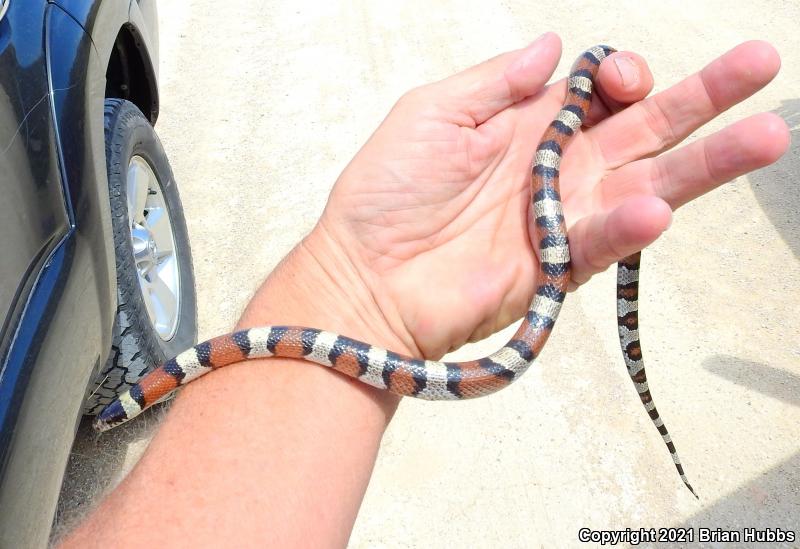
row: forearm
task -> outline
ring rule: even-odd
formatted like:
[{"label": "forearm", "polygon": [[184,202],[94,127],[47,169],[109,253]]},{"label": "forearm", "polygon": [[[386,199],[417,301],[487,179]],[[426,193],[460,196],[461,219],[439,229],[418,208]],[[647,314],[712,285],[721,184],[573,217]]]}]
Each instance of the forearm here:
[{"label": "forearm", "polygon": [[[272,358],[233,365],[194,382],[181,393],[139,464],[120,486],[67,541],[66,546],[205,546],[306,546],[345,546],[370,476],[382,435],[399,401],[398,397],[363,385],[329,369],[294,360]],[[258,290],[238,327],[273,324],[307,325],[338,332],[402,352],[412,352],[393,333],[348,277],[346,265],[328,266],[312,250],[319,242],[305,243],[294,250]],[[344,273],[341,279],[332,279],[326,271],[335,268]]]}]

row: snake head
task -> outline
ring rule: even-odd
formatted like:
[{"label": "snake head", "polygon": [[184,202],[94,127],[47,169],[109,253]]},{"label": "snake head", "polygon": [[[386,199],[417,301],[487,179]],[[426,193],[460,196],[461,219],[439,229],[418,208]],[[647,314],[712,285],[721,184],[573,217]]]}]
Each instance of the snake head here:
[{"label": "snake head", "polygon": [[94,429],[99,432],[104,432],[121,423],[122,423],[128,419],[127,414],[120,401],[117,399],[105,408],[97,417],[97,418],[93,424]]}]

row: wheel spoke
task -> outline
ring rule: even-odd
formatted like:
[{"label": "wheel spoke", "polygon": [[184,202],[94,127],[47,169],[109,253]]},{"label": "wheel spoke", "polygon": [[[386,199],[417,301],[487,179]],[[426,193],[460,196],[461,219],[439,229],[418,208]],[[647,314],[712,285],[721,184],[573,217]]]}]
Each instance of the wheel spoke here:
[{"label": "wheel spoke", "polygon": [[149,190],[148,182],[149,178],[145,170],[140,165],[135,161],[130,164],[127,174],[127,187],[128,209],[131,226],[135,223],[141,223],[144,219],[144,212]]},{"label": "wheel spoke", "polygon": [[157,311],[154,306],[152,282],[140,274],[139,277],[139,281],[144,303],[146,307],[147,313],[154,325],[157,323]]},{"label": "wheel spoke", "polygon": [[177,301],[176,296],[170,288],[160,276],[153,276],[151,280],[150,288],[150,294],[156,321],[154,323],[156,330],[162,335],[168,335],[171,329],[171,322],[176,313],[177,307]]},{"label": "wheel spoke", "polygon": [[159,258],[173,253],[174,247],[172,231],[169,218],[164,208],[153,208],[148,210],[148,214],[146,220],[146,225],[153,237],[157,246]]},{"label": "wheel spoke", "polygon": [[173,295],[177,295],[178,293],[179,280],[178,275],[178,265],[175,256],[164,259],[156,265],[153,275],[161,280],[166,285]]}]

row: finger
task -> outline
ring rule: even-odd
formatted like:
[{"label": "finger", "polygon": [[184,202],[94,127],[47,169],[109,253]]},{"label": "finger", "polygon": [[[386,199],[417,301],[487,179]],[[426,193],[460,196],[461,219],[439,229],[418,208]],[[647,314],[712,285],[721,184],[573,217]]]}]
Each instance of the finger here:
[{"label": "finger", "polygon": [[470,125],[478,126],[499,112],[520,101],[539,92],[543,88],[555,69],[561,54],[561,40],[555,33],[546,33],[524,49],[506,53],[425,88],[450,109],[464,115],[468,118]]},{"label": "finger", "polygon": [[656,194],[666,201],[675,209],[724,183],[744,174],[773,163],[784,154],[789,144],[789,131],[785,122],[779,117],[771,113],[762,113],[736,123],[708,137],[652,160],[656,165],[652,173],[658,174],[652,186]]},{"label": "finger", "polygon": [[630,198],[614,209],[582,218],[569,230],[570,250],[572,266],[571,290],[586,282],[595,274],[604,271],[612,264],[623,258],[642,249],[657,239],[668,227],[671,221],[671,210],[668,204],[659,198],[651,196],[640,196]]},{"label": "finger", "polygon": [[617,113],[631,104],[642,100],[653,90],[653,76],[644,58],[632,52],[617,52],[604,59],[599,68],[596,78],[596,91],[586,120],[583,125],[590,127],[595,125],[612,114]]},{"label": "finger", "polygon": [[652,194],[664,200],[674,209],[734,178],[775,162],[787,150],[790,140],[788,127],[783,119],[771,113],[762,113],[733,124],[709,136],[658,157],[631,163],[617,170],[603,181],[598,193],[602,200],[601,209],[611,209],[633,195]]},{"label": "finger", "polygon": [[780,59],[776,51],[768,42],[752,41],[738,46],[713,61],[699,72],[666,90],[633,105],[617,115],[605,120],[587,133],[597,143],[608,168],[613,168],[642,157],[652,155],[671,148],[699,127],[719,114],[753,94],[767,84],[777,73],[780,66]]}]

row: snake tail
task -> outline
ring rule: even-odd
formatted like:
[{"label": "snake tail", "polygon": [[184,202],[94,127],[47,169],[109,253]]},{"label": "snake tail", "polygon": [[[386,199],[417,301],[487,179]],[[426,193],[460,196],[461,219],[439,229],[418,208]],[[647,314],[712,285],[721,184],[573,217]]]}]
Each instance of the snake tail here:
[{"label": "snake tail", "polygon": [[[508,343],[492,355],[474,361],[458,362],[431,361],[401,355],[342,335],[313,328],[290,326],[257,327],[220,336],[192,347],[150,372],[101,411],[94,423],[95,430],[105,431],[132,419],[182,386],[212,371],[236,362],[271,357],[300,359],[330,368],[368,385],[400,395],[432,400],[462,400],[491,394],[507,386],[522,375],[540,353],[552,331],[564,301],[571,274],[570,253],[559,188],[559,171],[562,154],[570,140],[582,125],[590,106],[595,78],[601,61],[615,50],[606,46],[596,46],[581,54],[568,77],[566,99],[560,111],[545,131],[536,150],[531,171],[531,207],[535,222],[531,241],[539,254],[539,269],[535,294],[521,325]],[[655,408],[647,386],[638,339],[637,294],[638,266],[638,262],[620,262],[618,293],[620,335],[625,361],[646,409],[661,433],[684,483],[694,493],[684,474],[672,441]]]},{"label": "snake tail", "polygon": [[625,363],[630,377],[648,414],[663,440],[671,456],[680,478],[691,493],[699,499],[684,472],[682,464],[670,434],[656,407],[650,392],[643,360],[639,332],[638,309],[639,278],[641,253],[639,252],[625,258],[618,263],[617,272],[617,319],[620,344]]}]

